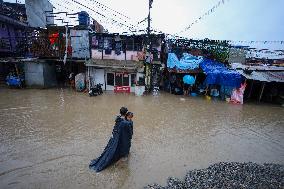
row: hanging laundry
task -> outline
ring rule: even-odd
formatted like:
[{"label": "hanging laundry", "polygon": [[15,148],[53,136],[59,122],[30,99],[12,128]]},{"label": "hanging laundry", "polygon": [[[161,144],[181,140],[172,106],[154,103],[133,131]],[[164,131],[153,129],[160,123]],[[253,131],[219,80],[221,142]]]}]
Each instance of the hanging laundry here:
[{"label": "hanging laundry", "polygon": [[122,48],[121,42],[116,42],[115,45],[115,53],[116,55],[120,55],[121,53],[121,46]]},{"label": "hanging laundry", "polygon": [[58,46],[59,33],[58,32],[50,35],[49,36],[49,40],[51,44],[51,45]]},{"label": "hanging laundry", "polygon": [[97,48],[99,44],[98,40],[97,40],[96,36],[93,36],[92,39],[92,47],[93,47]]},{"label": "hanging laundry", "polygon": [[111,55],[112,51],[112,50],[108,48],[106,49],[105,50],[105,54],[107,55]]}]

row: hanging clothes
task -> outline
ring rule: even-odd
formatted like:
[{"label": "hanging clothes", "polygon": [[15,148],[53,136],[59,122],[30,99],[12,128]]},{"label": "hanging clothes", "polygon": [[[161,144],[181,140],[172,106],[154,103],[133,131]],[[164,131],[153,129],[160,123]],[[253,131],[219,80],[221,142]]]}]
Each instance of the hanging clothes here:
[{"label": "hanging clothes", "polygon": [[120,41],[118,42],[116,42],[115,45],[115,53],[116,55],[120,55],[121,53],[121,51],[122,45]]},{"label": "hanging clothes", "polygon": [[98,39],[95,37],[97,36],[93,36],[92,39],[92,47],[97,48],[99,44],[99,43]]},{"label": "hanging clothes", "polygon": [[105,50],[105,54],[107,55],[111,55],[112,51],[112,50],[108,48],[106,49]]}]

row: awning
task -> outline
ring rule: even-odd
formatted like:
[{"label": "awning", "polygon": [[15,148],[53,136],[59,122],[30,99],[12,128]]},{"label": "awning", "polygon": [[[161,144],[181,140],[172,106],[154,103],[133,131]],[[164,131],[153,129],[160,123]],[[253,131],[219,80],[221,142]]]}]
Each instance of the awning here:
[{"label": "awning", "polygon": [[267,82],[284,82],[284,72],[273,72],[269,71],[263,72],[257,71],[253,71],[250,73],[245,73],[244,70],[237,70],[237,72],[238,72],[246,78],[252,80],[262,81]]}]

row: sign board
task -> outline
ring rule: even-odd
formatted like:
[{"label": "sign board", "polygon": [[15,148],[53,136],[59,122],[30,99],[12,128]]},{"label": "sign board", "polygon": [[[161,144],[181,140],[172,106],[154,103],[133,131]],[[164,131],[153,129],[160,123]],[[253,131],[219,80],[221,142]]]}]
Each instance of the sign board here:
[{"label": "sign board", "polygon": [[130,86],[115,86],[114,88],[114,92],[117,93],[121,93],[125,92],[126,93],[130,93]]}]

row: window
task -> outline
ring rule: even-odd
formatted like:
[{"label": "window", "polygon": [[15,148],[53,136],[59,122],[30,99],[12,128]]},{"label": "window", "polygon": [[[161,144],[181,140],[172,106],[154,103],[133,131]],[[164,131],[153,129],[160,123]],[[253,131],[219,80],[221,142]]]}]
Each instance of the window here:
[{"label": "window", "polygon": [[118,86],[122,86],[122,78],[123,74],[121,73],[115,73],[115,85]]},{"label": "window", "polygon": [[123,74],[123,86],[129,86],[129,74]]},{"label": "window", "polygon": [[107,85],[114,86],[114,74],[112,73],[107,73]]},{"label": "window", "polygon": [[129,86],[129,76],[130,78],[129,74],[125,73],[115,73],[115,85],[118,86]]}]

